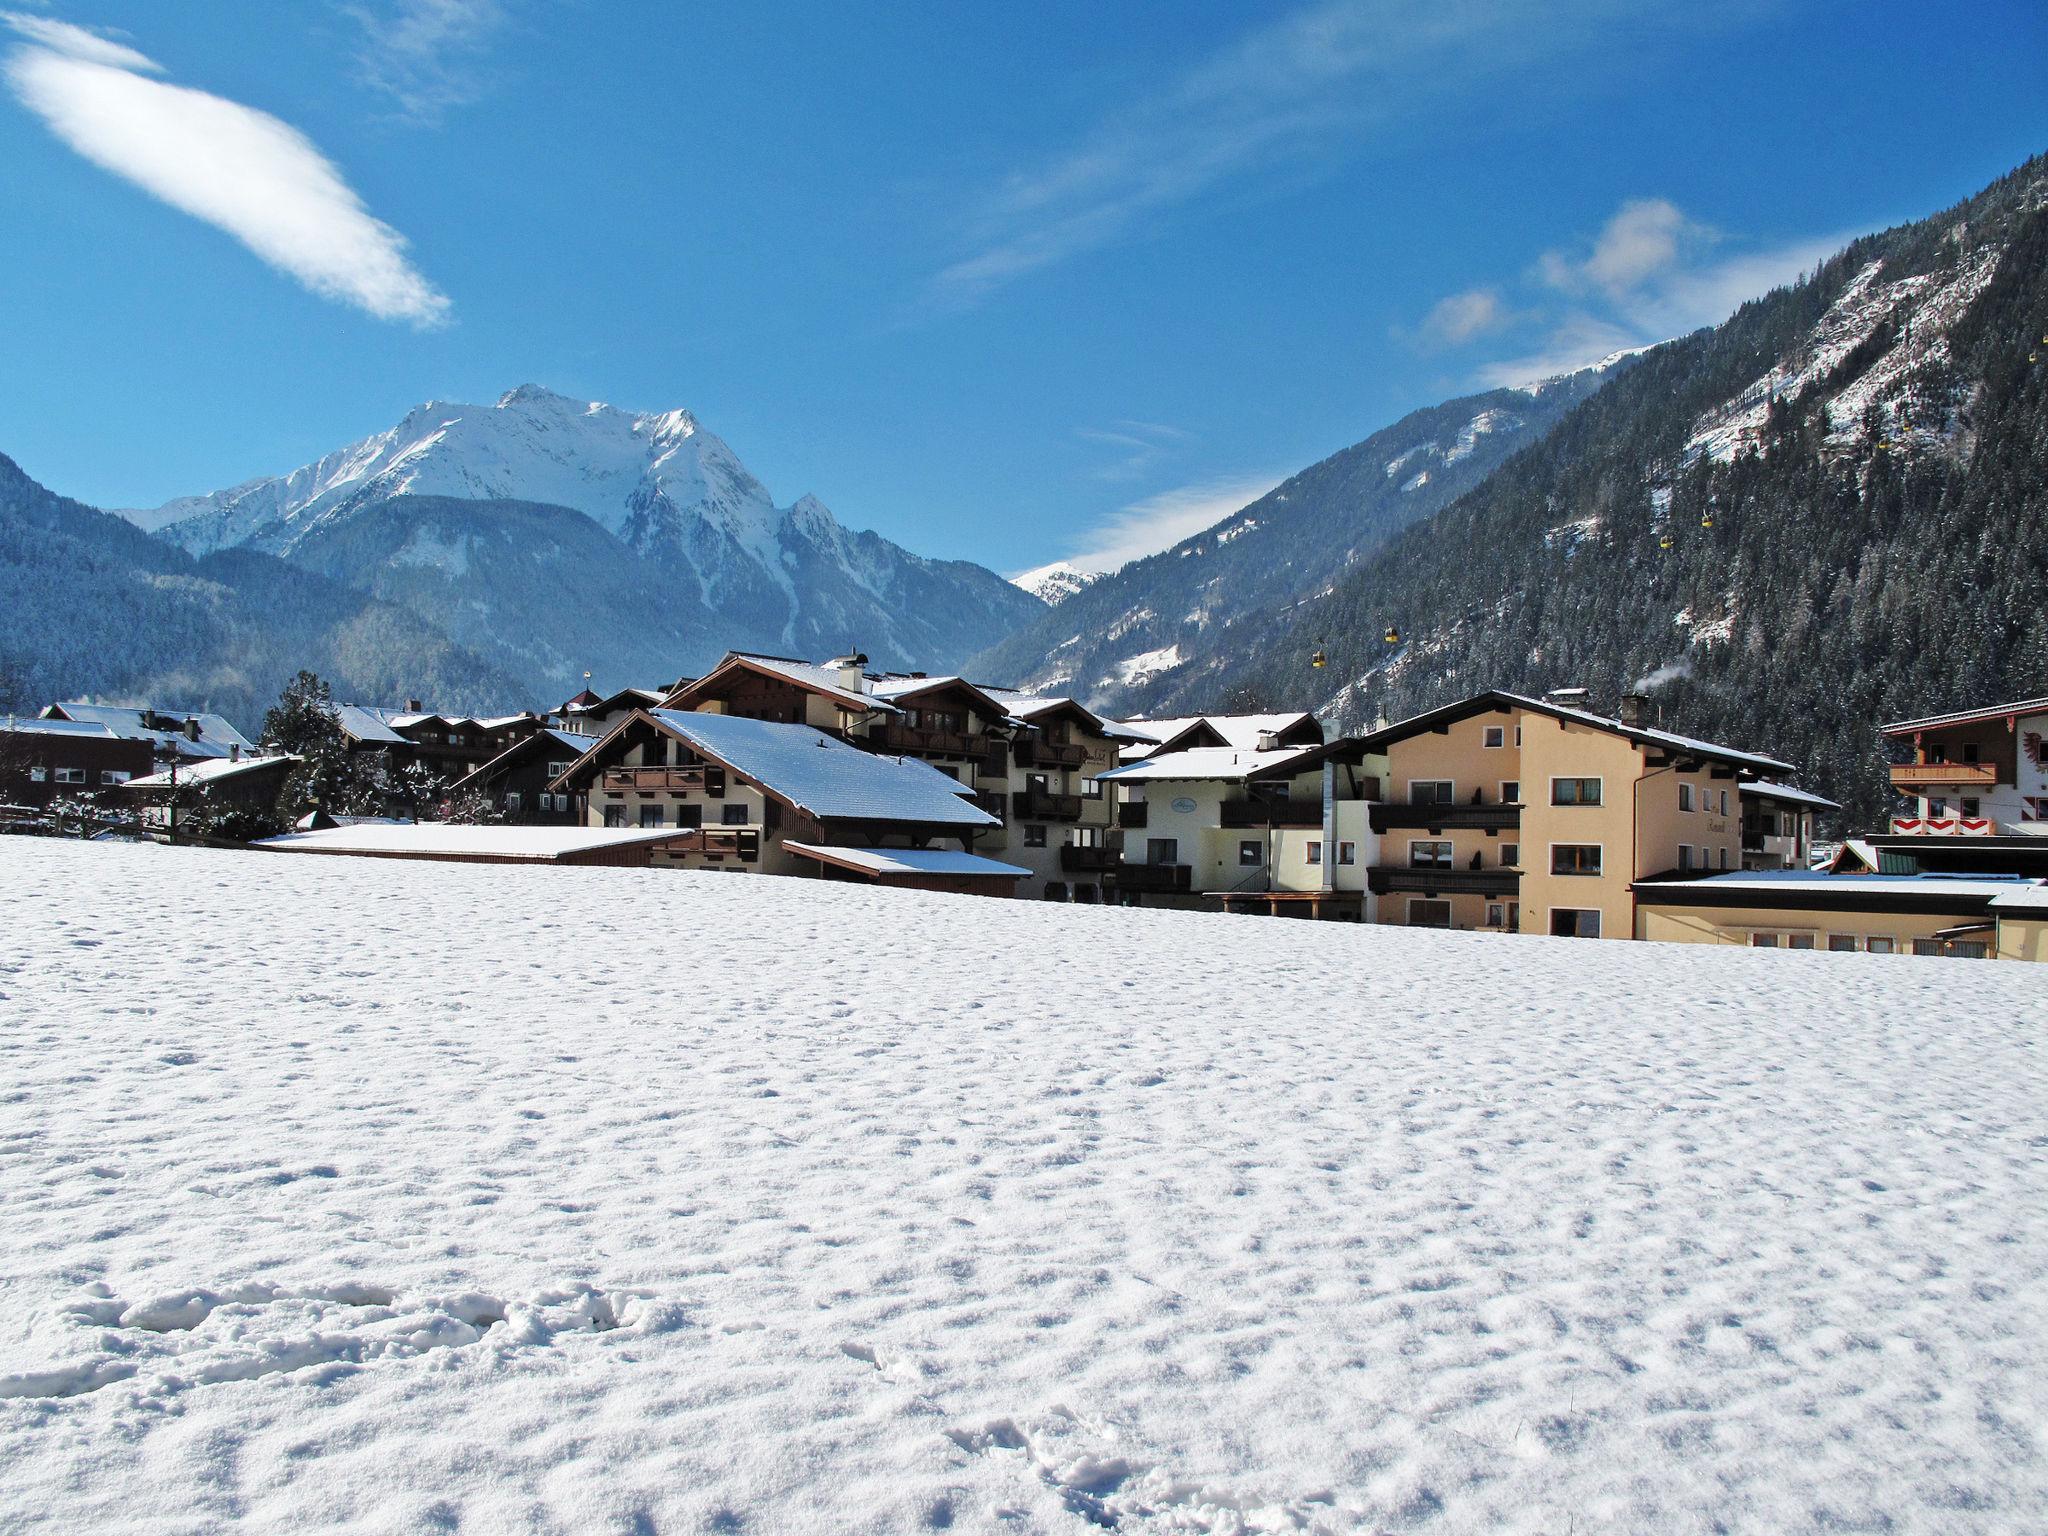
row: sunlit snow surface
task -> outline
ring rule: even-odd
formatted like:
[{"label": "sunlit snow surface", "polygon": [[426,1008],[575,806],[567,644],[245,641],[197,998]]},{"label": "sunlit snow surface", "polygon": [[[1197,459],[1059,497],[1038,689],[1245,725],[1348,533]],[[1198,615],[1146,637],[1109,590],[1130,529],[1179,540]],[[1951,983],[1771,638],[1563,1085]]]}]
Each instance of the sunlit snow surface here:
[{"label": "sunlit snow surface", "polygon": [[733,876],[403,863],[0,840],[0,1469],[0,1529],[18,1530],[713,1531],[2023,1531],[2048,1510],[2048,1096],[2039,1045],[2048,999],[2042,971],[2017,965],[1495,938],[977,900]]}]

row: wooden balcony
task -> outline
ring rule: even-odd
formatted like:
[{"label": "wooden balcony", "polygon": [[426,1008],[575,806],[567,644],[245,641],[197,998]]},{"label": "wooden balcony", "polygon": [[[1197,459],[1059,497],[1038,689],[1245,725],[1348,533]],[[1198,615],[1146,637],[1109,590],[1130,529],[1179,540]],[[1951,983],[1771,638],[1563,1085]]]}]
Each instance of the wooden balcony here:
[{"label": "wooden balcony", "polygon": [[1091,847],[1068,844],[1060,849],[1060,867],[1063,872],[1099,874],[1106,871],[1120,871],[1123,867],[1120,850],[1107,847]]},{"label": "wooden balcony", "polygon": [[607,792],[674,793],[702,792],[713,797],[721,797],[725,794],[726,774],[724,769],[710,766],[682,767],[613,767],[602,771],[599,788]]},{"label": "wooden balcony", "polygon": [[1454,829],[1481,829],[1504,830],[1520,828],[1520,803],[1465,805],[1449,803],[1393,804],[1373,803],[1368,811],[1373,832],[1380,833],[1396,829],[1420,829],[1436,832]]},{"label": "wooden balcony", "polygon": [[1515,869],[1421,868],[1381,865],[1368,869],[1368,886],[1376,896],[1396,892],[1414,893],[1430,897],[1460,894],[1512,897],[1519,895],[1520,871]]},{"label": "wooden balcony", "polygon": [[757,862],[760,855],[760,831],[753,828],[708,827],[692,829],[678,828],[673,839],[658,845],[664,853],[702,856],[713,858],[731,858],[743,863]]},{"label": "wooden balcony", "polygon": [[1013,744],[1015,760],[1018,765],[1026,767],[1055,767],[1076,768],[1082,766],[1086,760],[1086,750],[1082,745],[1050,742],[1025,735],[1017,738]]},{"label": "wooden balcony", "polygon": [[1003,791],[979,791],[968,797],[975,806],[1000,819],[1005,816],[1007,796]]},{"label": "wooden balcony", "polygon": [[1191,866],[1180,864],[1122,863],[1115,871],[1117,888],[1127,892],[1158,893],[1185,893],[1191,889]]},{"label": "wooden balcony", "polygon": [[1909,793],[1916,793],[1927,788],[1959,787],[1992,788],[1999,782],[1997,765],[1988,763],[1917,763],[1891,766],[1890,779],[1894,788]]},{"label": "wooden balcony", "polygon": [[1120,828],[1130,830],[1144,829],[1148,823],[1148,806],[1145,801],[1119,803],[1116,808],[1116,825]]},{"label": "wooden balcony", "polygon": [[1014,815],[1018,820],[1035,821],[1075,821],[1080,818],[1082,809],[1082,796],[1050,793],[1031,790],[1015,792],[1012,797]]},{"label": "wooden balcony", "polygon": [[1253,798],[1226,799],[1221,805],[1221,826],[1234,829],[1275,827],[1280,828],[1302,828],[1319,827],[1322,823],[1322,806],[1320,800],[1311,801],[1303,800],[1270,801]]},{"label": "wooden balcony", "polygon": [[885,723],[870,733],[870,740],[889,752],[962,757],[985,757],[989,749],[989,739],[983,735],[958,731],[891,723]]}]

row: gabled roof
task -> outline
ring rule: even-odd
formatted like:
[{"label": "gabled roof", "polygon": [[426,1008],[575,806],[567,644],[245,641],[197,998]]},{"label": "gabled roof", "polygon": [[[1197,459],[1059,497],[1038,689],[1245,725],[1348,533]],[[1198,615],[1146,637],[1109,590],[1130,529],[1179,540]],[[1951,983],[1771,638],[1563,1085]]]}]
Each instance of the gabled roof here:
[{"label": "gabled roof", "polygon": [[573,759],[579,759],[598,744],[599,737],[581,736],[553,727],[545,727],[515,741],[490,760],[455,782],[451,788],[460,789],[494,778],[526,756],[538,755],[544,750],[558,752],[567,751]]},{"label": "gabled roof", "polygon": [[1087,725],[1092,732],[1113,740],[1132,741],[1145,739],[1127,725],[1097,714],[1070,696],[1031,694],[1018,689],[980,684],[982,692],[1006,711],[1011,720],[1020,724],[1037,724],[1052,715],[1063,712],[1071,713]]},{"label": "gabled roof", "polygon": [[302,760],[292,754],[274,754],[267,756],[246,756],[238,760],[212,759],[180,768],[175,775],[167,771],[129,779],[124,788],[134,791],[206,786],[261,771],[286,769]]},{"label": "gabled roof", "polygon": [[[172,748],[183,756],[228,757],[232,747],[253,753],[257,747],[222,716],[208,712],[186,712],[139,707],[96,705],[77,700],[49,706],[44,712],[45,718],[102,724],[120,738],[150,742],[160,748]],[[183,734],[182,725],[187,718],[198,721],[199,739],[195,742]],[[173,723],[153,726],[145,723],[146,716]]]},{"label": "gabled roof", "polygon": [[1261,733],[1272,732],[1276,737],[1312,724],[1319,742],[1323,736],[1321,724],[1312,713],[1305,711],[1246,714],[1216,714],[1156,720],[1130,720],[1123,723],[1132,733],[1148,737],[1162,750],[1202,744],[1192,740],[1183,742],[1180,738],[1202,735],[1204,728],[1215,736],[1217,744],[1244,749],[1256,749]]},{"label": "gabled roof", "polygon": [[737,651],[728,653],[709,673],[680,687],[659,702],[662,709],[686,708],[691,700],[712,697],[715,684],[742,670],[780,679],[806,691],[821,695],[848,709],[866,713],[898,713],[896,706],[871,694],[847,689],[835,669],[791,658]]},{"label": "gabled roof", "polygon": [[1000,720],[1009,713],[1008,707],[994,697],[986,690],[956,675],[938,677],[884,677],[873,680],[870,697],[894,703],[917,699],[929,693],[955,689],[963,691],[980,704],[988,714]]},{"label": "gabled roof", "polygon": [[1880,728],[1881,733],[1889,735],[1910,733],[1935,728],[2003,719],[2009,717],[2048,713],[2048,695],[2029,699],[1883,724]]},{"label": "gabled roof", "polygon": [[664,709],[640,712],[608,733],[606,743],[643,719],[791,806],[821,819],[940,824],[972,829],[1002,825],[999,819],[972,803],[970,789],[918,759],[872,753],[802,724],[760,721],[738,716]]},{"label": "gabled roof", "polygon": [[1618,719],[1502,690],[1488,690],[1468,698],[1421,713],[1357,738],[1371,749],[1380,751],[1387,745],[1482,713],[1524,710],[1600,730],[1675,755],[1710,759],[1737,767],[1772,773],[1792,772],[1792,764],[1699,739],[1650,728],[1626,725]]},{"label": "gabled roof", "polygon": [[[558,712],[564,714],[601,714],[624,708],[644,708],[658,705],[675,689],[665,690],[627,686],[607,696],[600,696],[588,689],[563,704]],[[685,679],[678,683],[677,687],[685,686],[690,680]]]}]

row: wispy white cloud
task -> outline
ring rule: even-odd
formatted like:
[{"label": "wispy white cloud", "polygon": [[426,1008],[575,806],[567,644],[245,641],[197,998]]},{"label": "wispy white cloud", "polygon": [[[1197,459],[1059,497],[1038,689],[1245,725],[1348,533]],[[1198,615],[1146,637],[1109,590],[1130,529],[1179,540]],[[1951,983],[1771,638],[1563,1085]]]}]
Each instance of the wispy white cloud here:
[{"label": "wispy white cloud", "polygon": [[1553,62],[1614,34],[1610,22],[1619,14],[1646,13],[1638,32],[1653,24],[1658,13],[1635,0],[1354,0],[1316,0],[1224,49],[1151,95],[1124,104],[1066,151],[1042,165],[1014,173],[978,210],[963,253],[934,276],[925,297],[935,308],[969,307],[1018,277],[1143,231],[1206,191],[1259,174],[1331,160],[1372,125],[1443,108],[1444,98],[1482,88],[1504,72]]},{"label": "wispy white cloud", "polygon": [[343,7],[361,30],[363,41],[355,59],[363,81],[395,102],[403,116],[418,123],[435,123],[446,110],[475,101],[482,92],[481,63],[488,44],[507,18],[501,0],[369,0]]},{"label": "wispy white cloud", "polygon": [[1420,329],[1446,347],[1467,344],[1488,332],[1512,328],[1522,334],[1524,351],[1479,365],[1474,377],[1488,387],[1511,387],[1568,372],[1723,321],[1743,303],[1802,276],[1847,242],[1847,235],[1826,235],[1743,249],[1731,235],[1690,217],[1667,198],[1648,198],[1625,201],[1591,238],[1573,248],[1544,251],[1524,281],[1526,304],[1512,313],[1502,304],[1503,324],[1474,327],[1461,336],[1455,322],[1466,314],[1472,292],[1448,296],[1432,309]]},{"label": "wispy white cloud", "polygon": [[1421,329],[1424,338],[1438,345],[1457,346],[1501,328],[1512,318],[1498,290],[1490,287],[1481,287],[1450,295],[1439,301],[1424,318]]},{"label": "wispy white cloud", "polygon": [[1092,478],[1108,482],[1123,482],[1141,478],[1190,441],[1191,434],[1170,425],[1133,420],[1120,420],[1107,427],[1077,428],[1076,437],[1109,451],[1110,459],[1092,472]]},{"label": "wispy white cloud", "polygon": [[0,13],[0,19],[22,39],[1,65],[13,94],[75,152],[163,201],[232,235],[264,260],[324,297],[355,305],[378,317],[428,326],[444,321],[450,304],[409,262],[405,237],[370,214],[336,167],[302,134],[274,116],[212,94],[160,80],[161,67],[132,48],[85,29],[18,13]]},{"label": "wispy white cloud", "polygon": [[1109,571],[1167,548],[1207,528],[1263,496],[1281,482],[1281,476],[1268,475],[1222,477],[1167,490],[1121,507],[1084,535],[1076,552],[1066,557],[1068,563],[1086,571]]}]

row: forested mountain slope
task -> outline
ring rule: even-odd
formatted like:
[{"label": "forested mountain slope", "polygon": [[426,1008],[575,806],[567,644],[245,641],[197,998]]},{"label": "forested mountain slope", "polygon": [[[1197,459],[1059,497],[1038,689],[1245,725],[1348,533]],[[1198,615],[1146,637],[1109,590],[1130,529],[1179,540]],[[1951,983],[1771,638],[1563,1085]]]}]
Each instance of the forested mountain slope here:
[{"label": "forested mountain slope", "polygon": [[[1607,705],[1632,684],[1649,687],[1667,726],[1755,747],[1799,763],[1811,784],[1846,802],[1852,824],[1874,825],[1891,806],[1877,722],[2048,689],[2048,165],[2040,158],[1940,216],[1858,240],[1803,282],[1748,304],[1723,325],[1656,348],[1466,496],[1405,532],[1322,595],[1296,609],[1269,644],[1241,649],[1207,687],[1217,703],[1229,695],[1315,702],[1338,728],[1404,715],[1489,685],[1524,690],[1583,684]],[[1329,652],[1328,670],[1309,669],[1318,645]]]},{"label": "forested mountain slope", "polygon": [[1443,507],[1552,425],[1605,381],[1604,367],[1523,388],[1498,390],[1422,409],[1298,474],[1214,527],[1073,591],[1039,619],[975,657],[968,666],[973,676],[1074,691],[1115,712],[1166,712],[1191,697],[1213,702],[1217,677],[1243,653],[1263,645],[1290,605],[1323,589],[1405,527]]},{"label": "forested mountain slope", "polygon": [[251,732],[283,685],[301,666],[320,671],[343,697],[389,702],[416,695],[451,709],[513,709],[530,702],[513,679],[408,613],[317,574],[252,551],[228,551],[196,560],[116,516],[52,494],[0,455],[0,690],[0,710],[28,711],[51,701],[90,694],[221,713]]}]

